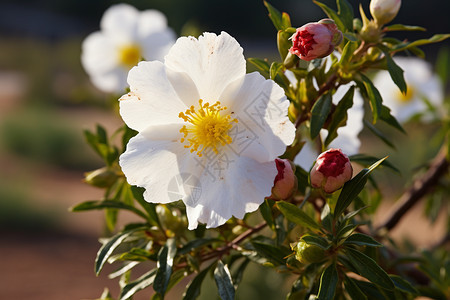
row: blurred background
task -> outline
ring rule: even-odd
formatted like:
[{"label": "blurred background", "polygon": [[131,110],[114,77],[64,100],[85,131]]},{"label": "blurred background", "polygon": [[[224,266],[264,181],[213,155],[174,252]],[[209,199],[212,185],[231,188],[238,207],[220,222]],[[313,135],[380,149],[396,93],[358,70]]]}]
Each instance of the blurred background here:
[{"label": "blurred background", "polygon": [[[111,108],[118,97],[102,93],[92,86],[80,63],[81,42],[90,33],[99,29],[100,19],[106,8],[121,1],[91,0],[3,0],[0,4],[0,264],[0,299],[94,299],[99,297],[105,285],[117,296],[117,281],[109,280],[104,274],[97,278],[94,273],[94,260],[99,247],[98,238],[104,231],[102,212],[70,213],[67,208],[83,201],[100,199],[103,192],[82,182],[84,172],[101,167],[102,163],[84,141],[82,129],[94,130],[96,124],[101,124],[111,133],[122,124],[119,115]],[[246,57],[277,59],[275,38],[276,34],[261,0],[233,0],[221,1],[199,0],[135,0],[126,2],[142,10],[150,8],[157,9],[166,14],[170,26],[180,35],[209,31],[219,33],[223,30],[235,37],[243,46]],[[450,2],[439,0],[405,0],[395,23],[424,26],[428,32],[396,34],[400,38],[425,38],[437,33],[450,32]],[[405,175],[394,178],[401,184],[408,184],[411,159],[424,162],[435,154],[436,148],[417,146],[426,144],[429,131],[437,129],[411,125],[408,129],[417,132],[414,143],[407,137],[399,137],[397,151],[392,160],[399,163]],[[284,278],[270,272],[256,279],[255,272],[245,274],[248,288],[237,296],[249,299],[283,299],[277,288],[283,285]],[[322,11],[309,0],[274,0],[269,2],[278,9],[289,13],[294,27],[326,17]],[[420,247],[432,243],[443,233],[438,220],[434,226],[425,223],[420,229],[411,231],[409,238],[415,238]],[[375,149],[372,155],[383,155],[392,150],[380,145],[371,145],[370,133],[362,132],[363,149]],[[423,46],[428,61],[434,64],[439,48],[450,45],[448,41],[435,45]],[[394,233],[401,238],[407,235],[408,224],[406,219]],[[217,296],[206,288],[203,299],[212,299]],[[175,291],[168,295],[177,300],[183,291]],[[362,0],[362,5],[368,15],[369,0]],[[144,292],[136,298],[148,299],[149,293]],[[416,220],[422,217],[419,210],[411,219]],[[335,8],[335,0],[323,2]],[[355,8],[358,1],[348,0]],[[406,158],[402,149],[409,153]]]}]

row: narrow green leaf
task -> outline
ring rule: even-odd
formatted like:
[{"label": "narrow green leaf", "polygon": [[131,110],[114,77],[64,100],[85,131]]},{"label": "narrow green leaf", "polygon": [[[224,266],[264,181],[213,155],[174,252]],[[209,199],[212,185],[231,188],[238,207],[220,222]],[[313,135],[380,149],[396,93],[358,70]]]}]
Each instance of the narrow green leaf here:
[{"label": "narrow green leaf", "polygon": [[282,248],[268,244],[256,241],[252,241],[251,243],[255,249],[257,253],[263,257],[268,259],[271,262],[276,265],[285,265],[285,259],[283,258],[290,254],[282,250]]},{"label": "narrow green leaf", "polygon": [[380,117],[380,119],[389,125],[395,128],[401,132],[405,134],[407,133],[396,119],[391,113],[389,108],[383,105],[382,106]]},{"label": "narrow green leaf", "polygon": [[[349,159],[353,162],[355,162],[364,166],[368,166],[374,163],[379,159],[375,157],[363,154],[357,154],[349,156]],[[381,163],[382,166],[389,168],[395,172],[400,174],[400,170],[398,169],[387,160],[386,160]]]},{"label": "narrow green leaf", "polygon": [[138,261],[133,261],[129,262],[126,262],[118,269],[112,273],[111,272],[108,276],[109,279],[113,279],[123,275],[123,274],[127,272],[133,268],[141,262]]},{"label": "narrow green leaf", "polygon": [[[338,230],[336,236],[335,240],[338,241],[339,241],[343,238],[345,238],[352,234],[354,230],[359,226],[355,224],[349,224],[347,225],[346,225],[337,229]],[[343,224],[345,224],[344,222]]]},{"label": "narrow green leaf", "polygon": [[315,102],[311,110],[311,121],[310,130],[311,140],[318,136],[331,110],[332,104],[332,98],[330,93],[325,93]]},{"label": "narrow green leaf", "polygon": [[270,67],[270,77],[273,81],[274,80],[280,71],[283,67],[283,63],[273,62]]},{"label": "narrow green leaf", "polygon": [[270,73],[270,67],[269,63],[265,60],[260,59],[256,58],[249,58],[246,60],[258,69],[256,70],[258,70],[263,73],[269,75]]},{"label": "narrow green leaf", "polygon": [[167,287],[169,283],[172,272],[173,261],[177,251],[175,238],[171,238],[166,241],[164,246],[160,250],[158,256],[158,260],[157,265],[158,269],[154,281],[154,290],[159,293],[164,297]]},{"label": "narrow green leaf", "polygon": [[351,6],[347,0],[337,0],[338,14],[346,28],[346,32],[347,31],[353,32],[353,24],[354,14],[352,6]]},{"label": "narrow green leaf", "polygon": [[214,276],[216,284],[217,285],[219,294],[222,300],[234,300],[235,296],[235,291],[230,273],[227,266],[223,264],[222,260],[218,260],[216,269],[214,271]]},{"label": "narrow green leaf", "polygon": [[414,26],[398,24],[392,24],[394,25],[385,26],[383,29],[383,31],[387,32],[394,31],[425,31],[427,30],[423,27],[418,26]]},{"label": "narrow green leaf", "polygon": [[97,131],[97,138],[99,143],[103,144],[108,145],[108,139],[106,130],[100,125],[98,123],[96,127]]},{"label": "narrow green leaf", "polygon": [[264,1],[264,5],[265,5],[267,9],[269,14],[268,15],[276,29],[277,30],[282,30],[284,29],[283,25],[283,21],[282,14],[275,8],[266,1]]},{"label": "narrow green leaf", "polygon": [[364,125],[377,137],[383,141],[386,145],[394,149],[396,149],[395,145],[378,129],[369,122],[365,120],[363,120]]},{"label": "narrow green leaf", "polygon": [[241,281],[243,277],[244,272],[250,262],[250,260],[246,258],[245,258],[243,262],[241,264],[232,275],[232,279],[235,287],[237,290],[237,287]]},{"label": "narrow green leaf", "polygon": [[378,300],[388,300],[380,291],[380,290],[377,286],[370,282],[365,281],[353,280],[362,291],[367,295],[369,299]]},{"label": "narrow green leaf", "polygon": [[157,269],[153,269],[140,277],[136,280],[124,286],[120,294],[119,299],[120,300],[126,300],[131,298],[135,293],[152,285],[154,281],[156,275]]},{"label": "narrow green leaf", "polygon": [[436,67],[436,72],[439,76],[440,77],[442,82],[449,82],[450,74],[450,48],[446,47],[443,47],[439,50],[438,55],[436,60],[435,69]]},{"label": "narrow green leaf", "polygon": [[354,89],[353,85],[346,93],[337,105],[330,123],[328,127],[328,134],[324,143],[327,147],[337,136],[337,129],[346,125],[347,120],[348,116],[347,112],[353,105]]},{"label": "narrow green leaf", "polygon": [[296,224],[304,227],[311,230],[316,231],[320,231],[320,226],[310,217],[299,208],[293,204],[283,201],[278,201],[277,206],[283,215],[290,221]]},{"label": "narrow green leaf", "polygon": [[121,202],[109,200],[104,200],[102,201],[87,201],[76,205],[70,208],[70,211],[75,212],[79,212],[93,210],[99,210],[109,208],[123,209],[126,210],[133,212],[138,215],[145,219],[147,219],[147,217],[145,213],[134,207]]},{"label": "narrow green leaf", "polygon": [[270,203],[268,199],[265,199],[265,200],[260,206],[259,210],[263,218],[271,229],[274,230],[275,230],[275,226],[272,213],[272,207],[274,201],[270,201],[272,202],[272,206]]},{"label": "narrow green leaf", "polygon": [[354,233],[345,240],[344,244],[352,244],[361,246],[378,247],[383,247],[383,245],[370,236],[360,233]]},{"label": "narrow green leaf", "polygon": [[349,181],[345,183],[337,201],[334,213],[334,218],[336,219],[340,216],[356,197],[357,197],[364,187],[367,181],[367,179],[371,172],[387,158],[386,157],[379,160],[373,164],[367,169],[366,168],[362,170],[353,178]]},{"label": "narrow green leaf", "polygon": [[196,239],[192,240],[187,243],[180,249],[179,249],[177,253],[180,255],[183,255],[188,253],[192,251],[197,248],[207,245],[212,244],[210,243],[221,241],[220,239],[214,238],[199,238],[201,239]]},{"label": "narrow green leaf", "polygon": [[345,275],[344,282],[345,290],[347,291],[350,296],[352,300],[366,300],[368,299],[366,295],[365,295],[354,281],[354,280],[346,276]]},{"label": "narrow green leaf", "polygon": [[393,282],[386,272],[372,259],[364,254],[352,248],[345,248],[345,252],[351,263],[357,270],[359,274],[366,278],[373,283],[385,289],[389,290],[393,290],[395,287]]},{"label": "narrow green leaf", "polygon": [[[280,56],[282,61],[284,62],[289,52],[290,47],[292,46],[292,42],[290,39],[295,32],[295,31],[294,27],[287,30],[279,30],[277,34],[277,45]],[[281,64],[281,68],[282,66],[283,68],[284,64],[278,63],[276,64]],[[295,60],[297,60],[296,57]],[[276,77],[271,77],[274,78]]]},{"label": "narrow green leaf", "polygon": [[360,73],[359,75],[360,75],[370,101],[370,106],[372,111],[373,117],[373,123],[375,124],[381,112],[382,106],[382,98],[377,88],[375,87],[370,79],[364,75]]},{"label": "narrow green leaf", "polygon": [[347,33],[343,33],[344,38],[345,38],[352,42],[357,42],[358,40],[358,38],[356,34],[349,32],[345,32]]},{"label": "narrow green leaf", "polygon": [[282,24],[283,28],[287,28],[291,27],[291,22],[289,14],[288,14],[285,12],[283,12],[282,15]]},{"label": "narrow green leaf", "polygon": [[386,57],[388,70],[389,73],[391,78],[403,94],[407,94],[407,85],[404,78],[404,71],[399,67],[388,53],[387,53],[385,57]]},{"label": "narrow green leaf", "polygon": [[407,281],[401,277],[397,275],[389,275],[389,276],[392,280],[393,281],[396,288],[402,291],[415,295],[419,294],[418,293],[417,289],[413,287],[410,282]]},{"label": "narrow green leaf", "polygon": [[353,54],[356,49],[358,45],[356,42],[348,41],[345,45],[343,50],[342,55],[339,61],[339,63],[341,66],[345,66],[346,65],[350,62],[353,57]]},{"label": "narrow green leaf", "polygon": [[131,186],[131,189],[133,196],[136,200],[144,209],[147,212],[148,216],[147,220],[148,218],[149,223],[160,228],[161,228],[160,220],[156,211],[156,204],[145,201],[143,194],[145,190],[146,189],[135,186]]},{"label": "narrow green leaf", "polygon": [[145,229],[145,227],[139,227],[133,229],[121,232],[112,237],[105,243],[102,246],[99,250],[95,261],[95,271],[97,275],[99,274],[104,264],[116,248],[129,236],[135,232],[140,231]]},{"label": "narrow green leaf", "polygon": [[200,294],[201,290],[201,286],[207,274],[215,263],[213,263],[207,267],[199,273],[198,274],[191,282],[187,287],[186,291],[183,295],[183,300],[192,300],[197,299],[197,298]]},{"label": "narrow green leaf", "polygon": [[411,48],[414,47],[420,46],[432,43],[435,43],[443,41],[448,38],[450,38],[450,34],[437,34],[435,35],[434,35],[428,39],[423,39],[417,40],[413,42],[407,43],[403,43],[399,44],[393,48],[393,51],[403,51]]},{"label": "narrow green leaf", "polygon": [[336,266],[335,264],[330,264],[324,271],[321,276],[320,281],[319,291],[318,295],[316,299],[320,300],[324,300],[333,299],[336,291],[336,289],[339,279],[337,271]]},{"label": "narrow green leaf", "polygon": [[321,8],[329,18],[334,20],[337,26],[340,31],[344,32],[346,31],[345,28],[346,27],[341,19],[335,11],[327,6],[327,5],[316,0],[313,0],[313,2]]}]

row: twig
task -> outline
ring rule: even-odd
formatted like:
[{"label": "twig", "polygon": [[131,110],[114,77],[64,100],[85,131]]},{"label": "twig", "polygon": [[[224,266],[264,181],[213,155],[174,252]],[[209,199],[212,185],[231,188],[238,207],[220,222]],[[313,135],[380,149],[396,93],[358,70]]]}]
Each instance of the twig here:
[{"label": "twig", "polygon": [[400,220],[426,193],[438,183],[439,178],[447,172],[449,167],[449,162],[446,157],[446,147],[442,147],[440,151],[433,161],[429,169],[422,177],[415,180],[410,188],[401,196],[392,212],[385,222],[375,230],[378,232],[383,229],[388,231],[395,227]]}]

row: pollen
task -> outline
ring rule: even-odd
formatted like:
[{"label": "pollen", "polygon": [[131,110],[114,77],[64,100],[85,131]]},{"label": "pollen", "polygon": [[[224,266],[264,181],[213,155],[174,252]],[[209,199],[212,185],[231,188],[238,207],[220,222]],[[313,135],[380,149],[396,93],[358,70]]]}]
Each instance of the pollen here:
[{"label": "pollen", "polygon": [[183,126],[180,130],[184,137],[180,139],[181,143],[185,143],[184,147],[189,148],[191,153],[195,152],[200,157],[202,157],[204,151],[209,148],[218,155],[219,147],[232,143],[232,139],[229,135],[229,132],[233,125],[233,123],[238,123],[237,119],[231,117],[230,114],[225,114],[226,107],[222,107],[219,101],[211,105],[208,102],[204,103],[202,99],[200,99],[198,108],[192,106],[184,112],[179,112],[179,117],[189,124]]},{"label": "pollen", "polygon": [[411,87],[409,86],[408,85],[406,94],[401,93],[403,92],[398,91],[397,99],[402,103],[407,103],[411,101],[414,97],[415,93],[415,90]]},{"label": "pollen", "polygon": [[130,68],[136,65],[140,61],[142,56],[141,49],[138,45],[128,45],[120,48],[119,53],[119,60],[122,65],[128,68]]}]

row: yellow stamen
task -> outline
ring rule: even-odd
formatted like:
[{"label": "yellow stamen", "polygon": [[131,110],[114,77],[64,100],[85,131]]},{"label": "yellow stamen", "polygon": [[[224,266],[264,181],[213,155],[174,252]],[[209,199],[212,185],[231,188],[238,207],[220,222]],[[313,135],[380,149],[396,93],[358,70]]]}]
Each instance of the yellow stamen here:
[{"label": "yellow stamen", "polygon": [[218,148],[221,144],[223,146],[232,142],[232,138],[228,134],[233,122],[238,123],[237,119],[232,119],[230,115],[221,115],[220,112],[226,110],[228,107],[222,107],[219,101],[211,105],[207,102],[203,104],[203,100],[199,99],[199,108],[192,106],[184,112],[179,112],[179,117],[189,124],[183,126],[180,130],[184,137],[179,141],[182,143],[186,142],[185,148],[190,148],[191,153],[196,152],[199,157],[201,157],[203,151],[209,147],[218,155]]},{"label": "yellow stamen", "polygon": [[141,48],[137,45],[126,45],[128,46],[121,47],[119,51],[119,60],[122,65],[128,68],[130,68],[136,65],[140,61],[142,56],[141,52]]}]

